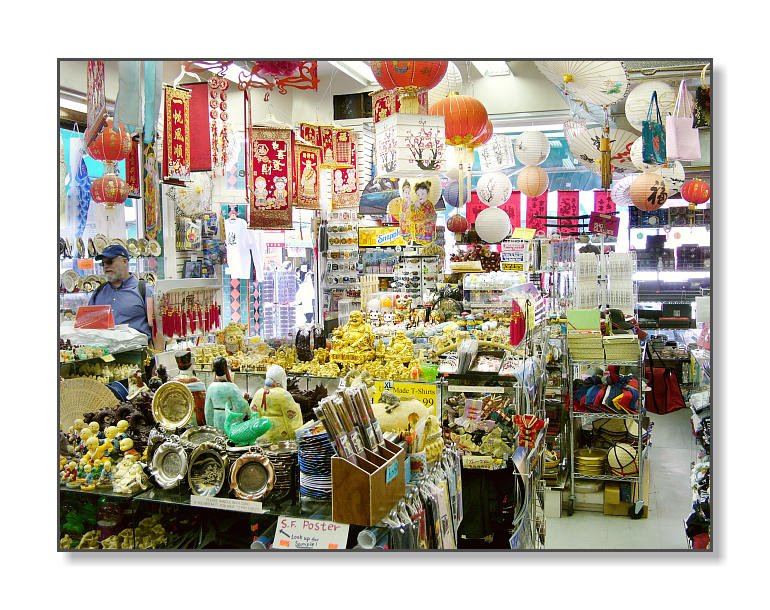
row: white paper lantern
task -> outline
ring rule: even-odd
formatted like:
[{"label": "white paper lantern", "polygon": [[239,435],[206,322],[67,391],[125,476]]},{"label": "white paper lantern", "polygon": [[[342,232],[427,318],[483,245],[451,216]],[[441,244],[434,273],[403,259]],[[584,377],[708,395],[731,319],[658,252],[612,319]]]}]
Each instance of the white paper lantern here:
[{"label": "white paper lantern", "polygon": [[479,159],[482,172],[498,170],[505,167],[511,167],[515,165],[515,160],[513,152],[512,140],[509,136],[500,134],[501,135],[494,135],[489,142],[478,148]]},{"label": "white paper lantern", "polygon": [[616,205],[616,207],[628,207],[634,204],[630,196],[630,188],[632,184],[640,174],[631,174],[613,183],[611,187],[611,196],[612,200]]},{"label": "white paper lantern", "polygon": [[439,116],[396,113],[377,123],[375,137],[376,165],[376,178],[417,176],[445,170],[445,151],[446,147],[444,117]]},{"label": "white paper lantern", "polygon": [[448,65],[446,74],[438,84],[428,91],[428,108],[438,101],[446,97],[451,92],[456,92],[461,93],[463,83],[461,73],[459,69],[451,60]]},{"label": "white paper lantern", "polygon": [[[625,114],[630,125],[638,131],[642,132],[642,122],[646,120],[653,91],[657,91],[658,104],[663,121],[669,112],[673,113],[678,91],[662,81],[654,80],[640,83],[630,92],[625,102]],[[653,120],[658,120],[653,106]]]},{"label": "white paper lantern", "polygon": [[548,175],[543,169],[535,165],[531,165],[526,167],[519,172],[517,180],[518,188],[521,192],[530,197],[535,197],[544,193],[548,186]]},{"label": "white paper lantern", "polygon": [[475,229],[480,238],[488,243],[498,243],[507,237],[511,232],[511,226],[510,219],[506,212],[496,207],[483,209],[477,216],[475,222]]},{"label": "white paper lantern", "polygon": [[641,136],[635,140],[630,149],[630,157],[631,161],[636,168],[642,171],[654,170],[660,167],[656,165],[643,162],[643,139]]},{"label": "white paper lantern", "polygon": [[545,134],[540,131],[530,130],[522,133],[514,140],[514,152],[518,160],[525,165],[537,165],[546,160],[550,151],[550,144]]},{"label": "white paper lantern", "polygon": [[513,188],[509,178],[503,172],[491,172],[482,175],[478,182],[475,190],[479,199],[489,207],[497,207],[504,204],[511,195]]}]

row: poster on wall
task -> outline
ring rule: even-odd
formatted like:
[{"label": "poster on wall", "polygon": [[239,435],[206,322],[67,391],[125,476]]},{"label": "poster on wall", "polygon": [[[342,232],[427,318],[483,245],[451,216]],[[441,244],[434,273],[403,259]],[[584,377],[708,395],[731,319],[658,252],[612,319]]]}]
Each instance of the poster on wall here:
[{"label": "poster on wall", "polygon": [[319,192],[320,185],[319,178],[319,168],[321,161],[321,147],[296,142],[294,146],[293,189],[292,188],[294,206],[301,209],[320,209]]},{"label": "poster on wall", "polygon": [[126,159],[126,176],[125,180],[127,185],[128,197],[135,198],[141,198],[141,173],[140,169],[141,163],[140,154],[139,139],[135,137],[132,141],[131,151]]},{"label": "poster on wall", "polygon": [[85,134],[84,133],[86,149],[101,131],[106,124],[107,114],[106,105],[104,63],[100,61],[88,61],[87,70],[87,120]]},{"label": "poster on wall", "polygon": [[264,128],[256,127],[250,130],[250,151],[251,159],[249,171],[249,197],[250,201],[249,212],[249,229],[289,229],[293,228],[292,215],[293,160],[292,155],[292,145],[293,131],[288,129]]},{"label": "poster on wall", "polygon": [[359,202],[360,196],[358,187],[357,170],[357,158],[356,154],[357,142],[357,134],[349,133],[351,166],[338,166],[333,170],[332,179],[332,209],[349,208],[357,207]]},{"label": "poster on wall", "polygon": [[154,143],[149,143],[144,145],[143,154],[142,175],[143,179],[144,229],[144,234],[147,239],[154,239],[159,240],[160,230],[161,225],[159,180],[157,159],[155,153]]},{"label": "poster on wall", "polygon": [[172,184],[181,185],[190,180],[191,156],[190,115],[190,91],[168,86],[164,86],[165,102],[164,106],[163,167],[163,181]]}]

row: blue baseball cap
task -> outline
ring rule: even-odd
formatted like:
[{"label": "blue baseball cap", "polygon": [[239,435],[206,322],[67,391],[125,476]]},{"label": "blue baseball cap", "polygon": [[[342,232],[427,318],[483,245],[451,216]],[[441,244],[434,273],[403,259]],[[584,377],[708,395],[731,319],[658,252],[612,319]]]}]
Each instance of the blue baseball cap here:
[{"label": "blue baseball cap", "polygon": [[96,260],[101,260],[105,258],[112,259],[118,256],[122,256],[129,260],[129,254],[126,248],[117,244],[113,244],[106,247],[100,254],[95,257]]}]

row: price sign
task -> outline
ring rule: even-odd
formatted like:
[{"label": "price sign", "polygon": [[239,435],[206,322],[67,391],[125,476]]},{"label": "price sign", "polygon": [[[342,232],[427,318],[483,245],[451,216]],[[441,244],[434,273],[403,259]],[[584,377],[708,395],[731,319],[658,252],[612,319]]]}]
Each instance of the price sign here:
[{"label": "price sign", "polygon": [[413,396],[420,401],[435,414],[435,408],[437,396],[435,384],[424,384],[403,382],[385,381],[375,381],[374,384],[377,391],[373,402],[379,402],[383,390],[388,390],[403,398]]},{"label": "price sign", "polygon": [[535,228],[516,227],[513,232],[511,238],[518,239],[531,240],[534,238],[536,230]]},{"label": "price sign", "polygon": [[83,270],[94,270],[94,259],[78,259],[77,262],[78,269]]},{"label": "price sign", "polygon": [[328,521],[281,516],[277,520],[276,532],[272,548],[279,549],[345,549],[348,535],[349,525]]},{"label": "price sign", "polygon": [[228,498],[223,498],[206,496],[190,495],[190,505],[193,506],[211,508],[241,512],[258,513],[260,514],[266,512],[262,507],[261,502]]}]

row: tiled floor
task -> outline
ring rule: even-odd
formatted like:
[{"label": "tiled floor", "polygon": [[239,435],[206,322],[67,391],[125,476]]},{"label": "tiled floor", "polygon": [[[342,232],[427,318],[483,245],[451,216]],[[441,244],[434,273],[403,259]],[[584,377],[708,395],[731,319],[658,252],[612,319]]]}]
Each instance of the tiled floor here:
[{"label": "tiled floor", "polygon": [[654,424],[652,431],[652,444],[649,452],[651,473],[648,518],[633,520],[627,517],[607,516],[600,512],[578,511],[568,517],[565,510],[560,518],[547,518],[545,549],[688,549],[683,522],[691,513],[690,465],[697,457],[696,443],[692,435],[689,417],[691,413],[689,409],[682,409],[664,416],[649,414]]}]

